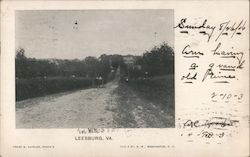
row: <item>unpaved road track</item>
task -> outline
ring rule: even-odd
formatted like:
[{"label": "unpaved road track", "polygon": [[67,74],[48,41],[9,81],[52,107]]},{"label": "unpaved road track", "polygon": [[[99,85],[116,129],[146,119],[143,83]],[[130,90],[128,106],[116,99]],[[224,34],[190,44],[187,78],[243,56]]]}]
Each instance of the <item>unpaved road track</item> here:
[{"label": "unpaved road track", "polygon": [[36,98],[22,101],[18,102],[17,106],[26,106],[23,108],[18,108],[16,111],[16,127],[19,128],[67,128],[90,127],[88,128],[97,127],[114,127],[111,111],[106,110],[113,102],[111,94],[115,88],[116,89],[118,85],[118,81],[114,81],[105,85],[105,88],[94,88],[81,90],[65,94],[58,95],[41,98]]},{"label": "unpaved road track", "polygon": [[68,92],[42,97],[25,100],[17,102],[16,115],[16,127],[19,128],[159,128],[174,127],[174,116],[159,108],[159,105],[148,101],[140,97],[125,83],[118,83],[117,79],[106,84],[104,88],[95,88],[80,90],[72,92]]}]

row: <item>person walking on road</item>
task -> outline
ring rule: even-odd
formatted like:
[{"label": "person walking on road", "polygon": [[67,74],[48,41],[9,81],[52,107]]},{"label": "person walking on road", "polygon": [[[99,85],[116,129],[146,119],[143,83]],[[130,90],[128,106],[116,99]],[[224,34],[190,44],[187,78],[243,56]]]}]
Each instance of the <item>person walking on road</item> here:
[{"label": "person walking on road", "polygon": [[103,87],[103,79],[100,75],[98,79],[99,88]]},{"label": "person walking on road", "polygon": [[97,77],[96,77],[95,81],[96,79],[95,83],[96,81],[96,87],[99,88],[103,87],[103,79],[101,76]]}]

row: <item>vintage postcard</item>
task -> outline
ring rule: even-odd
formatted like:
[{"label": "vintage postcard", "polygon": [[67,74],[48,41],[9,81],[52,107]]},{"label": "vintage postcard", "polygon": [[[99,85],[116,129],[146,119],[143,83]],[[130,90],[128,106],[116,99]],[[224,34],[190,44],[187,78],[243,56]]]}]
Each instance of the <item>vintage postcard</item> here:
[{"label": "vintage postcard", "polygon": [[249,1],[241,1],[84,1],[1,1],[1,141],[0,155],[4,157],[31,157],[38,156],[45,157],[54,156],[63,157],[74,156],[78,157],[119,156],[139,156],[144,157],[157,156],[196,157],[249,156]]}]

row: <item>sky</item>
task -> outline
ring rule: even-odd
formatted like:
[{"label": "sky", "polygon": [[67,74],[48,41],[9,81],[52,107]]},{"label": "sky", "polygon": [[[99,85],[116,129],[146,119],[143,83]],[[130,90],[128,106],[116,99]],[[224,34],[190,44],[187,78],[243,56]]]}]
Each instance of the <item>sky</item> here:
[{"label": "sky", "polygon": [[124,55],[128,54],[137,55],[141,55],[146,51],[161,43],[165,42],[169,44],[169,46],[174,47],[174,10],[70,10],[56,10],[52,10],[26,11],[16,11],[15,27],[16,49],[23,48],[27,57],[42,58],[73,59],[77,58],[82,59],[88,56],[94,56],[98,57],[102,54],[120,54]]}]

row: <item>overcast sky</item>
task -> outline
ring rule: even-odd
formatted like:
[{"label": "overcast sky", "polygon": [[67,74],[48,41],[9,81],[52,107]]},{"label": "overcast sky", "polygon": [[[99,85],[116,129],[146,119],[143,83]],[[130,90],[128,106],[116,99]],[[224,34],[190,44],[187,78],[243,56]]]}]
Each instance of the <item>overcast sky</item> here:
[{"label": "overcast sky", "polygon": [[129,54],[140,55],[154,46],[165,41],[167,43],[172,47],[174,46],[174,14],[173,10],[83,10],[79,11],[16,11],[16,48],[24,48],[27,57],[44,58],[75,59],[74,58],[84,59],[87,56],[95,56],[97,57],[104,53],[109,54]]}]

